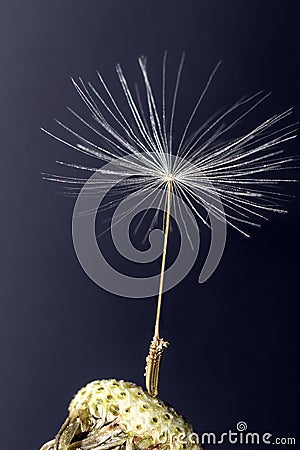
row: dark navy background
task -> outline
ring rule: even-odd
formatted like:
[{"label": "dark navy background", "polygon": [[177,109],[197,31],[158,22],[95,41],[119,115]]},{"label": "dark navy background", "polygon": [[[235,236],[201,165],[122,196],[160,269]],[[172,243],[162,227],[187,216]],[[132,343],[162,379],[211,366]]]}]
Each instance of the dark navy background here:
[{"label": "dark navy background", "polygon": [[[117,87],[114,64],[120,61],[130,80],[134,81],[138,73],[136,58],[142,53],[148,56],[153,77],[159,77],[163,51],[168,48],[173,68],[184,49],[187,57],[177,121],[182,124],[213,67],[220,58],[223,62],[201,111],[205,117],[218,108],[230,104],[244,94],[252,94],[261,89],[274,91],[272,97],[244,122],[247,127],[291,106],[295,106],[294,120],[299,119],[299,14],[297,1],[251,0],[188,0],[184,1],[106,0],[40,1],[2,0],[0,10],[0,121],[1,299],[0,335],[1,355],[1,450],[33,450],[54,436],[66,416],[68,403],[77,389],[93,379],[111,377],[127,379],[143,385],[143,369],[155,311],[155,299],[134,300],[121,299],[100,289],[83,272],[74,254],[71,237],[71,219],[73,200],[59,196],[60,186],[41,180],[41,172],[56,172],[63,170],[55,165],[57,159],[93,165],[95,162],[52,140],[40,131],[40,126],[56,131],[53,117],[72,120],[65,110],[66,105],[82,107],[68,77],[78,76],[95,81],[97,68]],[[198,431],[225,432],[241,420],[247,421],[250,431],[270,432],[275,436],[296,436],[299,426],[299,347],[297,342],[299,321],[299,186],[284,186],[285,191],[296,195],[286,216],[275,216],[259,230],[252,230],[252,239],[246,240],[230,229],[225,254],[215,275],[203,286],[197,285],[199,266],[194,268],[186,279],[165,296],[162,335],[171,342],[163,362],[159,395],[188,418]],[[299,154],[299,142],[285,144],[290,154]],[[221,448],[233,448],[228,443]]]}]

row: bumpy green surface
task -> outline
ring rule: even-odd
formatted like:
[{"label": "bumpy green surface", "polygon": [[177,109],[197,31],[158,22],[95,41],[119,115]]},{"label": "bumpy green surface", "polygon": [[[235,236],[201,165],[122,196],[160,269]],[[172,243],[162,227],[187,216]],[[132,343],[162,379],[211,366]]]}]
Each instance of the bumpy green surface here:
[{"label": "bumpy green surface", "polygon": [[98,380],[91,383],[80,390],[73,399],[69,407],[70,415],[78,414],[80,411],[88,409],[91,416],[95,418],[104,419],[106,423],[114,420],[118,417],[118,425],[127,436],[132,439],[137,446],[142,449],[158,447],[163,450],[171,449],[178,450],[186,449],[189,450],[198,450],[200,447],[195,441],[197,437],[188,423],[172,408],[160,400],[152,397],[141,388],[132,383],[128,382],[111,379],[112,380]]}]

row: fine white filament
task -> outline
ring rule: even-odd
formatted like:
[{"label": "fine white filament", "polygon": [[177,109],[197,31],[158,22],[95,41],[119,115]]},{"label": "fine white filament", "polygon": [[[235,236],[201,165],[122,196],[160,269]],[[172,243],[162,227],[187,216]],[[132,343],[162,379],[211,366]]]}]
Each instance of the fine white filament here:
[{"label": "fine white filament", "polygon": [[[222,202],[226,213],[226,222],[245,236],[250,236],[243,228],[245,224],[259,226],[260,219],[268,219],[268,212],[286,213],[284,205],[290,196],[277,191],[275,186],[282,181],[296,181],[272,176],[279,170],[291,168],[295,158],[283,155],[282,144],[296,137],[294,124],[285,124],[284,120],[292,113],[291,109],[272,116],[257,126],[234,138],[226,138],[226,134],[269,96],[260,92],[250,97],[241,98],[225,111],[216,114],[191,133],[191,128],[196,119],[196,115],[220,64],[215,67],[184,125],[179,144],[174,145],[174,121],[184,61],[184,54],[180,61],[170,102],[167,98],[167,82],[166,78],[167,56],[165,51],[162,67],[161,94],[156,97],[149,79],[146,58],[141,56],[138,61],[143,81],[143,89],[130,87],[120,65],[115,67],[124,96],[122,106],[98,72],[99,89],[90,83],[72,80],[75,88],[91,115],[92,121],[68,108],[80,123],[95,135],[95,139],[90,139],[58,121],[60,125],[76,139],[75,143],[63,139],[45,130],[51,136],[71,147],[94,158],[99,162],[99,166],[91,167],[59,162],[82,171],[97,171],[103,174],[103,181],[90,184],[91,193],[101,189],[107,190],[118,175],[125,178],[118,187],[118,201],[133,192],[156,193],[162,203],[166,203],[168,185],[171,180],[174,194],[174,209],[180,214],[180,205],[176,203],[176,197],[181,198],[202,222],[209,226],[207,219],[207,208],[218,218],[224,218],[212,200],[218,195]],[[69,184],[69,193],[76,192],[76,187],[90,182],[85,177],[63,177],[56,175],[45,175],[46,179]],[[102,162],[114,162],[119,172],[108,172]],[[131,154],[130,163],[122,158]]]}]

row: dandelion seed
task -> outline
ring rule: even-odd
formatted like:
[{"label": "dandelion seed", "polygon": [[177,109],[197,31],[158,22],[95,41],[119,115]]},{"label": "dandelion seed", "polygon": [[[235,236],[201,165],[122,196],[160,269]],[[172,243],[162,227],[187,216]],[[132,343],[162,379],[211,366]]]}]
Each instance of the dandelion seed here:
[{"label": "dandelion seed", "polygon": [[[159,367],[162,353],[167,344],[160,336],[159,329],[162,296],[170,220],[170,210],[172,201],[176,213],[182,215],[182,210],[178,199],[182,199],[203,224],[210,226],[207,216],[207,209],[218,219],[225,220],[227,224],[245,236],[249,236],[247,225],[259,226],[261,219],[268,219],[269,213],[285,213],[288,196],[274,189],[280,182],[295,181],[290,179],[277,177],[272,174],[293,167],[295,158],[284,155],[282,145],[296,137],[295,124],[284,124],[291,114],[292,109],[276,114],[236,138],[226,138],[229,132],[269,96],[260,92],[250,97],[241,98],[226,110],[215,115],[195,131],[191,131],[199,109],[210,87],[220,63],[216,66],[196,101],[183,129],[178,145],[175,144],[174,133],[177,98],[180,94],[180,81],[184,63],[184,54],[180,61],[170,103],[167,98],[167,82],[166,78],[167,56],[165,52],[162,67],[162,92],[159,98],[155,95],[148,75],[146,57],[141,57],[138,61],[143,80],[143,90],[131,88],[120,65],[115,66],[117,74],[126,102],[128,111],[124,112],[102,76],[98,72],[99,88],[90,83],[72,80],[74,86],[92,118],[86,118],[69,108],[70,112],[88,132],[87,136],[79,133],[58,121],[59,125],[73,137],[76,142],[62,139],[47,131],[50,136],[83,153],[96,159],[96,167],[83,166],[71,163],[59,163],[81,171],[97,172],[104,177],[96,182],[84,177],[62,177],[55,175],[45,175],[46,179],[66,183],[70,194],[76,193],[76,188],[85,185],[91,194],[103,190],[107,192],[115,183],[116,177],[121,176],[123,181],[117,186],[117,198],[109,203],[110,207],[133,192],[148,195],[154,192],[161,204],[165,204],[164,241],[155,330],[146,365],[146,382],[149,394],[157,396]],[[102,164],[112,161],[117,169],[109,172]],[[222,209],[215,201],[217,197],[222,201]],[[91,133],[95,139],[88,138]]]}]

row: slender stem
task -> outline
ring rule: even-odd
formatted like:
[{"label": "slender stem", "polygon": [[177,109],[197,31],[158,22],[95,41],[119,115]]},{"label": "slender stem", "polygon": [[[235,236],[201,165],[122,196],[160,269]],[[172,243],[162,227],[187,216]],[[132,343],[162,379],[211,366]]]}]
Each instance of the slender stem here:
[{"label": "slender stem", "polygon": [[154,334],[149,348],[149,352],[146,361],[145,375],[146,379],[146,386],[148,393],[154,397],[158,395],[158,384],[161,360],[164,349],[168,346],[168,342],[164,341],[164,339],[160,338],[159,331],[162,301],[163,286],[164,280],[165,269],[167,249],[169,231],[170,219],[171,201],[172,181],[169,179],[167,189],[167,206],[165,218],[164,242],[163,247],[161,269],[159,287],[157,307]]},{"label": "slender stem", "polygon": [[167,200],[167,205],[165,217],[165,221],[164,240],[162,256],[161,271],[160,276],[159,289],[157,306],[155,326],[154,338],[159,338],[159,329],[161,312],[162,298],[163,288],[165,269],[167,249],[169,231],[170,217],[171,201],[172,181],[168,181]]}]

